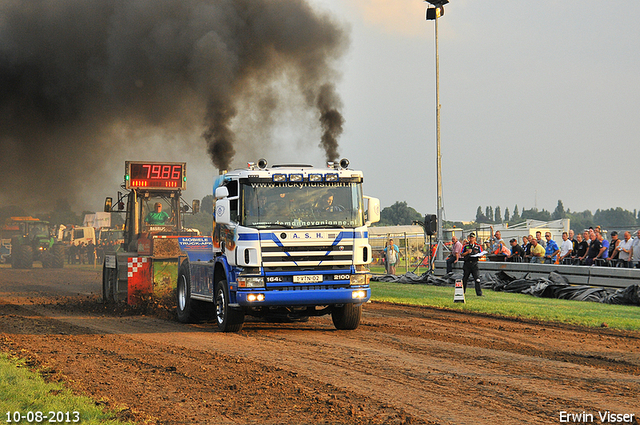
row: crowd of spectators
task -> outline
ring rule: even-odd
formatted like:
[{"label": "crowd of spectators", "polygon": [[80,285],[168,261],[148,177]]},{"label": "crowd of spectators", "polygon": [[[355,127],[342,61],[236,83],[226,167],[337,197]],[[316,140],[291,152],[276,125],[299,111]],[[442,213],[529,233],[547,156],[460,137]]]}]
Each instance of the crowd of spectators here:
[{"label": "crowd of spectators", "polygon": [[115,251],[119,244],[114,241],[100,241],[96,246],[91,240],[87,243],[81,243],[77,245],[70,245],[67,249],[67,260],[68,264],[102,264],[104,260],[105,251]]},{"label": "crowd of spectators", "polygon": [[588,265],[634,268],[640,268],[640,230],[638,230],[634,239],[629,231],[625,231],[622,239],[616,231],[611,232],[611,237],[608,241],[604,236],[599,226],[584,231],[582,234],[574,235],[573,230],[562,233],[562,240],[559,246],[553,238],[551,232],[546,232],[543,240],[539,231],[534,235],[524,236],[521,244],[515,239],[510,239],[510,248],[508,253],[501,250],[501,246],[506,246],[498,231],[493,234],[487,243],[491,253],[497,255],[504,253],[505,261],[555,264]]},{"label": "crowd of spectators", "polygon": [[[544,239],[541,232],[537,231],[535,235],[523,236],[521,244],[514,238],[509,240],[509,247],[502,238],[500,230],[495,232],[491,226],[491,237],[482,244],[488,255],[489,260],[548,264],[587,265],[630,268],[640,268],[640,229],[636,233],[635,239],[630,231],[625,231],[621,239],[617,231],[611,231],[610,240],[605,238],[600,226],[596,226],[576,235],[573,230],[562,232],[560,245],[552,237],[551,232],[545,232]],[[447,260],[447,272],[452,268],[452,264],[459,260],[459,251],[453,249]],[[463,246],[468,242],[467,238],[460,241],[451,238],[454,244]]]}]

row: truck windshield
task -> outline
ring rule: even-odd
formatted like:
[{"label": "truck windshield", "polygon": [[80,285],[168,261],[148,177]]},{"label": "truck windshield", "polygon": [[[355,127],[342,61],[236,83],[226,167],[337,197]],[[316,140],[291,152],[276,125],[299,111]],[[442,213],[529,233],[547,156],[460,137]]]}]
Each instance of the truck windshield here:
[{"label": "truck windshield", "polygon": [[291,228],[328,227],[350,228],[362,226],[364,222],[364,217],[361,187],[360,183],[345,183],[341,182],[331,183],[261,183],[243,183],[241,193],[241,224],[249,227],[262,228],[284,227]]}]

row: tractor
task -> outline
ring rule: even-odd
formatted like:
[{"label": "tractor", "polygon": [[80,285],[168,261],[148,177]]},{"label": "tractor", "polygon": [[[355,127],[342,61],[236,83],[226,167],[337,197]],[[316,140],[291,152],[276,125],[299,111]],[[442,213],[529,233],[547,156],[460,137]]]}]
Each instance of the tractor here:
[{"label": "tractor", "polygon": [[5,229],[14,231],[15,232],[11,239],[11,260],[12,268],[21,269],[31,268],[34,261],[40,261],[43,268],[63,268],[65,255],[65,246],[61,243],[55,241],[48,222],[30,217],[13,217],[5,224]]}]

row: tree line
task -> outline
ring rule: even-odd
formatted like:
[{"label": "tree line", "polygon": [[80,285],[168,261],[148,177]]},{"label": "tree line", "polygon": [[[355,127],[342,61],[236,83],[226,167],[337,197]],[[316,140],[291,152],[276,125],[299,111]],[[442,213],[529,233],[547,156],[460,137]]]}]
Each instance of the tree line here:
[{"label": "tree line", "polygon": [[[479,206],[476,212],[475,222],[469,223],[446,221],[442,224],[444,228],[459,228],[470,229],[474,228],[479,224],[505,224],[514,225],[529,219],[548,221],[567,218],[571,219],[571,228],[579,230],[599,225],[605,228],[622,228],[631,229],[640,226],[640,217],[637,210],[629,211],[619,207],[602,210],[598,209],[594,214],[589,210],[574,212],[564,208],[563,201],[559,200],[553,213],[544,209],[540,210],[536,208],[519,210],[517,203],[511,211],[507,206],[503,213],[501,207]],[[10,206],[0,207],[0,223],[4,223],[7,218],[14,216],[26,216],[30,215],[48,221],[53,224],[67,224],[81,225],[85,214],[93,213],[96,211],[84,211],[80,214],[74,213],[66,199],[60,199],[55,202],[52,210],[34,214],[16,206]],[[410,225],[415,221],[424,221],[424,216],[405,201],[397,201],[392,205],[381,209],[381,220],[374,226]],[[186,227],[199,229],[204,235],[212,232],[213,195],[207,195],[201,201],[201,211],[197,214],[188,214],[184,215]],[[112,225],[120,225],[124,223],[124,216],[120,214],[112,214]]]},{"label": "tree line", "polygon": [[[580,230],[599,225],[605,228],[629,228],[640,227],[640,217],[637,210],[629,211],[619,207],[602,210],[598,209],[594,214],[589,210],[578,212],[573,212],[569,209],[565,209],[562,201],[558,200],[557,206],[553,212],[542,209],[532,208],[519,210],[517,203],[513,209],[505,208],[503,213],[500,206],[486,206],[483,210],[482,206],[478,206],[474,223],[467,223],[448,221],[443,222],[443,228],[475,228],[477,224],[503,224],[514,225],[530,219],[545,221],[549,221],[568,218],[571,222],[571,228]],[[424,220],[424,215],[408,205],[406,201],[399,201],[381,210],[381,220],[375,226],[408,225],[415,221]]]},{"label": "tree line", "polygon": [[586,210],[579,212],[573,212],[569,209],[565,209],[562,201],[558,199],[558,203],[553,213],[544,209],[540,210],[536,208],[519,210],[517,204],[515,204],[512,215],[507,207],[503,215],[499,206],[494,209],[490,206],[485,207],[484,214],[481,206],[478,207],[476,214],[476,222],[488,224],[505,224],[514,225],[530,219],[545,221],[564,219],[570,219],[572,229],[585,229],[599,225],[604,227],[619,228],[632,228],[640,225],[640,218],[636,210],[630,211],[617,207],[604,210],[598,209],[594,214],[590,210]]}]

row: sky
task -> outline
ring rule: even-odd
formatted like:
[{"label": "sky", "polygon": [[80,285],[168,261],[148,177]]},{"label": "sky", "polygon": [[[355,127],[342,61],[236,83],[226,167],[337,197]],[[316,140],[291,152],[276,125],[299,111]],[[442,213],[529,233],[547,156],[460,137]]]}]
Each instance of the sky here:
[{"label": "sky", "polygon": [[[608,4],[606,8],[596,1],[532,2],[511,2],[451,0],[439,22],[442,181],[445,218],[449,220],[473,220],[478,206],[509,208],[538,208],[553,211],[560,199],[573,212],[621,207],[632,211],[640,206],[634,193],[633,163],[640,158],[640,20],[640,2],[621,1]],[[339,15],[351,26],[352,45],[342,64],[343,78],[340,88],[345,106],[345,132],[341,140],[342,153],[350,159],[352,166],[364,169],[367,194],[380,198],[383,207],[402,200],[422,213],[436,213],[435,60],[434,22],[424,20],[425,3],[418,1],[355,0],[316,1]]]},{"label": "sky", "polygon": [[[553,211],[561,199],[566,210],[577,211],[615,208],[640,209],[636,201],[633,166],[640,157],[640,24],[640,1],[624,0],[604,4],[591,0],[512,2],[450,0],[439,23],[442,179],[444,219],[454,221],[474,221],[478,206],[508,209],[538,208]],[[424,20],[427,3],[417,0],[307,0],[313,9],[328,16],[343,28],[348,40],[331,51],[331,71],[344,122],[338,145],[339,156],[350,159],[351,168],[364,171],[364,194],[379,198],[383,208],[402,200],[422,214],[436,214],[436,152],[435,51],[434,22]],[[132,142],[97,148],[86,168],[99,168],[100,176],[86,180],[82,194],[73,206],[79,210],[100,210],[105,196],[114,196],[122,180],[125,160],[167,160],[187,162],[188,187],[183,196],[188,202],[209,195],[218,171],[207,154],[198,115],[189,120],[182,116],[180,134],[172,133],[171,128],[109,127],[108,137]],[[326,152],[318,146],[321,133],[316,115],[296,106],[300,99],[291,101],[292,111],[282,111],[271,124],[272,132],[262,140],[259,133],[242,133],[252,114],[236,118],[237,138],[251,140],[237,145],[232,169],[263,157],[271,164],[293,162],[323,166]],[[285,74],[260,93],[267,101],[269,90],[288,90]],[[237,105],[239,112],[252,108],[251,86]],[[263,112],[262,119],[274,118]]]},{"label": "sky", "polygon": [[[566,210],[577,211],[622,207],[631,211],[638,208],[632,166],[640,157],[640,2],[628,0],[607,4],[590,0],[555,2],[511,2],[451,0],[439,22],[439,39],[442,177],[444,218],[453,221],[474,221],[477,207],[498,206],[503,210],[539,208],[553,211],[561,199]],[[340,139],[340,156],[350,159],[351,167],[365,172],[365,194],[379,198],[383,208],[401,200],[421,213],[436,213],[435,49],[434,22],[424,20],[427,3],[415,0],[312,0],[313,7],[330,12],[349,29],[350,47],[336,65],[341,74],[338,90],[343,100],[344,132]],[[322,152],[311,143],[293,151],[286,149],[265,154],[269,161],[294,160],[323,164]]]}]

